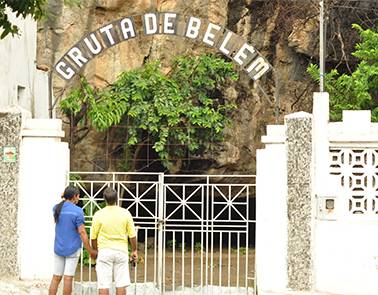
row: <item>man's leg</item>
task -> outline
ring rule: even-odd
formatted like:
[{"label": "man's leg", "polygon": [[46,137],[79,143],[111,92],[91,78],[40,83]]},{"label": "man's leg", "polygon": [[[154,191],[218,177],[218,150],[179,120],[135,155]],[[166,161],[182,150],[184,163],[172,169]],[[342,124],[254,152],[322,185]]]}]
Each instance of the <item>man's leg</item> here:
[{"label": "man's leg", "polygon": [[109,289],[99,289],[99,295],[109,295]]},{"label": "man's leg", "polygon": [[114,274],[116,289],[116,295],[126,295],[126,286],[130,285],[129,264],[128,254],[124,252],[118,251],[115,261],[114,266]]},{"label": "man's leg", "polygon": [[72,290],[73,276],[70,276],[64,275],[64,279],[62,280],[64,280],[63,285],[64,283],[63,290],[63,295],[70,295],[72,294]]},{"label": "man's leg", "polygon": [[121,288],[116,288],[116,295],[126,295],[126,287],[119,287]]},{"label": "man's leg", "polygon": [[49,288],[49,293],[47,294],[52,295],[56,295],[57,293],[58,288],[61,280],[63,276],[53,275]]},{"label": "man's leg", "polygon": [[112,284],[113,259],[113,254],[112,250],[106,249],[100,249],[98,253],[98,256],[96,262],[97,284],[98,285],[99,295],[109,295],[109,289],[111,288]]}]

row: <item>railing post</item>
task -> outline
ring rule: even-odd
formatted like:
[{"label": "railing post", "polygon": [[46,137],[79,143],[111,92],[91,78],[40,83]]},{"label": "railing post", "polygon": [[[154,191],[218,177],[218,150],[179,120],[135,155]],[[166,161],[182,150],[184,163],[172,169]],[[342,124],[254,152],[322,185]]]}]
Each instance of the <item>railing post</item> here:
[{"label": "railing post", "polygon": [[[206,260],[205,265],[206,269],[205,278],[206,294],[208,294],[208,289],[209,291],[208,284],[208,264],[209,244],[208,245],[209,238],[209,209],[208,207],[210,203],[209,189],[210,183],[210,177],[208,176],[206,176],[206,200],[204,197],[206,204],[205,210],[203,218],[205,218],[206,234]],[[203,267],[202,264],[201,267]]]},{"label": "railing post", "polygon": [[164,243],[163,239],[164,219],[164,174],[160,173],[159,175],[158,192],[158,225],[157,223],[158,229],[158,271],[157,269],[158,277],[158,287],[161,295],[163,293],[163,247],[164,247],[163,243]]}]

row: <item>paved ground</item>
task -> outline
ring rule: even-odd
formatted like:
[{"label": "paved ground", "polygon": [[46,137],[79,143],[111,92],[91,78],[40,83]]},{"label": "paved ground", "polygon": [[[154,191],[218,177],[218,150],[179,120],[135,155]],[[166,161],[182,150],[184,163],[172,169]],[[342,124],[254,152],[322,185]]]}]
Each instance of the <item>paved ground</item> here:
[{"label": "paved ground", "polygon": [[270,292],[259,292],[259,295],[338,295],[336,294],[327,293],[319,292],[298,292],[288,291],[284,293]]},{"label": "paved ground", "polygon": [[0,282],[0,295],[47,295],[48,293],[47,289],[48,291],[49,282],[45,281],[21,281],[1,279]]},{"label": "paved ground", "polygon": [[[49,281],[24,281],[12,280],[0,279],[0,295],[47,295],[48,291]],[[273,293],[265,293],[259,292],[259,295],[331,295],[333,294],[324,293],[302,292]],[[97,294],[95,286],[91,286],[94,287],[89,289],[85,290],[84,294]],[[76,295],[82,292],[75,292]],[[133,294],[135,292],[129,292],[129,294]],[[151,295],[154,292],[150,292]],[[144,291],[140,293],[145,293]]]}]

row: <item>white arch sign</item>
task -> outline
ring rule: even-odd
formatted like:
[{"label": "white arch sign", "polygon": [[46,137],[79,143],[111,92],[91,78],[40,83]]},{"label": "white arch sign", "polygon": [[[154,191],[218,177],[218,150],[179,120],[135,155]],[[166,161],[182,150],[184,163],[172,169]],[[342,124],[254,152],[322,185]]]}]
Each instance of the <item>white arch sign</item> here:
[{"label": "white arch sign", "polygon": [[191,16],[186,17],[174,12],[154,12],[140,15],[125,17],[107,24],[88,34],[68,50],[62,58],[58,61],[54,67],[57,74],[62,78],[67,81],[71,79],[92,59],[103,52],[107,49],[120,43],[141,36],[151,36],[157,34],[179,36],[191,39],[205,44],[216,49],[223,54],[227,56],[242,68],[253,80],[257,80],[272,68],[268,61],[255,49],[255,47],[249,44],[241,37],[223,27],[203,19]]}]

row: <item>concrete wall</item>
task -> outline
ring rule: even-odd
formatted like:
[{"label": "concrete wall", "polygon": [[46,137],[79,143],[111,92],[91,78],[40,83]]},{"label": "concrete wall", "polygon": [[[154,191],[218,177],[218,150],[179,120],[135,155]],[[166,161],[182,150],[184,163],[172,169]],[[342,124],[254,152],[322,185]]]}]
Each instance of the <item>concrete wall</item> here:
[{"label": "concrete wall", "polygon": [[25,126],[22,131],[22,140],[20,149],[21,157],[19,183],[19,216],[18,220],[19,242],[19,253],[20,279],[48,279],[52,276],[53,258],[54,224],[53,220],[52,209],[54,205],[60,202],[60,197],[68,181],[67,177],[69,170],[69,153],[68,144],[60,141],[64,135],[60,120],[30,119],[26,121]]},{"label": "concrete wall", "polygon": [[[285,126],[268,126],[267,133],[262,139],[267,147],[257,152],[257,238],[256,247],[257,281],[259,294],[292,294],[296,291],[317,291],[331,294],[348,295],[377,295],[378,285],[378,124],[370,122],[370,111],[343,111],[343,122],[328,122],[329,106],[329,98],[327,93],[314,93],[313,115],[307,117],[314,119],[313,124],[307,124],[304,115],[296,114],[286,117]],[[301,135],[301,129],[308,125],[306,136]],[[300,172],[302,165],[307,173]],[[303,140],[307,136],[308,145]],[[296,150],[302,146],[304,150]],[[283,131],[286,129],[286,139]],[[308,189],[304,189],[309,184]]]},{"label": "concrete wall", "polygon": [[329,123],[327,136],[330,152],[327,162],[329,167],[328,181],[322,184],[326,189],[325,195],[335,199],[335,209],[325,214],[319,214],[316,226],[316,249],[315,247],[317,289],[338,294],[372,295],[377,294],[378,286],[378,189],[378,123],[370,123],[370,111],[348,111],[343,113],[343,122]]},{"label": "concrete wall", "polygon": [[25,19],[20,17],[16,18],[14,14],[8,13],[11,22],[17,25],[20,29],[20,36],[8,36],[4,39],[0,41],[0,55],[1,59],[0,68],[0,107],[4,107],[12,105],[18,105],[32,113],[33,117],[44,118],[48,118],[48,93],[47,72],[41,71],[36,69],[36,22],[29,17]]},{"label": "concrete wall", "polygon": [[376,221],[339,221],[318,221],[317,225],[316,270],[316,274],[317,282],[316,289],[320,291],[325,291],[336,294],[351,295],[373,295],[377,294],[378,286],[377,252],[378,246],[378,239],[376,234],[378,230],[378,226]]},{"label": "concrete wall", "polygon": [[[62,135],[60,121],[30,121],[30,117],[39,118],[49,118],[48,96],[49,98],[48,73],[36,69],[36,22],[30,18],[16,18],[14,14],[8,12],[9,20],[20,28],[20,36],[8,36],[0,42],[0,158],[0,207],[2,213],[0,219],[0,273],[0,277],[43,278],[49,278],[51,274],[53,253],[52,249],[53,225],[51,214],[53,204],[57,202],[66,182],[65,176],[69,166],[67,144],[59,142]],[[12,162],[3,161],[3,149],[8,147],[14,148],[16,152],[16,160]]]},{"label": "concrete wall", "polygon": [[[67,177],[69,169],[69,153],[68,144],[60,141],[64,134],[60,120],[32,119],[30,114],[17,107],[0,109],[0,212],[0,261],[0,278],[6,277],[26,279],[50,279],[52,274],[53,258],[54,225],[52,211],[53,205],[60,201],[60,197],[67,183]],[[4,158],[3,151],[10,148],[15,151],[16,157],[10,161]]]},{"label": "concrete wall", "polygon": [[[19,270],[19,266],[17,262],[17,257],[18,253],[17,249],[19,242],[17,221],[18,215],[18,200],[19,192],[18,187],[19,181],[20,151],[22,120],[22,114],[20,110],[16,108],[9,108],[5,109],[0,109],[0,213],[0,273],[0,277],[17,276]],[[11,161],[4,160],[4,148],[10,148],[14,150],[16,154],[15,159]]]}]

